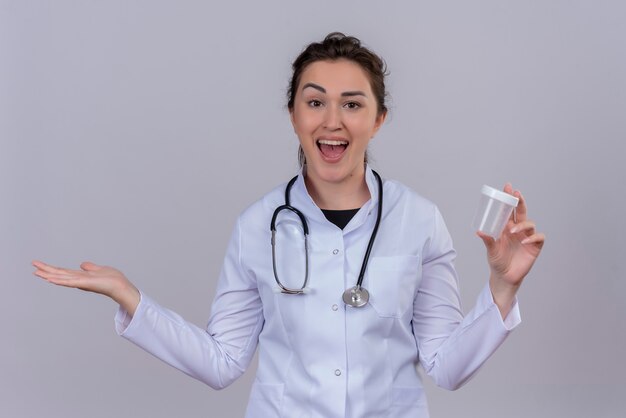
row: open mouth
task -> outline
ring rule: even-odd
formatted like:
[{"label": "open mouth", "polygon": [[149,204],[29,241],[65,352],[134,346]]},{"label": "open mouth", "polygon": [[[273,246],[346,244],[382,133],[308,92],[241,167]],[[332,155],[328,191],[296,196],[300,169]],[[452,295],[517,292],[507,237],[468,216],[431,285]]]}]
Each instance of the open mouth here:
[{"label": "open mouth", "polygon": [[316,141],[316,142],[319,149],[325,159],[333,161],[338,160],[343,154],[348,146],[348,141],[342,140],[334,140],[320,139]]}]

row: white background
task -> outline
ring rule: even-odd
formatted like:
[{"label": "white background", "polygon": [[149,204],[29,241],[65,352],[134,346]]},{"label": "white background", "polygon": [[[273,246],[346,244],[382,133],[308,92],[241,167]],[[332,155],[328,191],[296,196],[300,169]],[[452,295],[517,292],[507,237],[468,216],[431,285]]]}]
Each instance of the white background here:
[{"label": "white background", "polygon": [[427,386],[432,417],[621,417],[626,407],[625,252],[624,143],[626,135],[626,3],[618,1],[440,1],[434,2],[326,1],[307,2],[267,0],[258,2],[158,1],[0,0],[0,281],[0,415],[4,417],[241,417],[245,409],[254,369],[229,388],[218,393],[154,359],[113,333],[114,304],[103,297],[53,286],[32,276],[32,258],[75,268],[83,259],[118,267],[146,293],[198,325],[205,324],[226,245],[234,220],[242,209],[296,172],[296,141],[284,104],[291,63],[305,45],[336,29],[357,36],[387,60],[391,115],[372,145],[373,166],[386,177],[402,181],[438,204],[455,239],[465,312],[488,279],[483,247],[470,228],[481,185],[511,182],[525,193],[532,217],[548,237],[544,252],[520,292],[523,322],[471,383],[454,393]]}]

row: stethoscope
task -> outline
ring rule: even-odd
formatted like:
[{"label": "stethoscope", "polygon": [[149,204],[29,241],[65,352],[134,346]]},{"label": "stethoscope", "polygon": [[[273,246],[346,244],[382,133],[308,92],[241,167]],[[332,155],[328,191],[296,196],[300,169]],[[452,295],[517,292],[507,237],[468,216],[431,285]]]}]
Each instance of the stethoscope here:
[{"label": "stethoscope", "polygon": [[[273,214],[270,225],[271,233],[272,259],[273,271],[276,282],[280,289],[281,293],[290,294],[303,294],[307,292],[308,274],[308,243],[307,239],[309,232],[307,221],[303,214],[296,208],[290,205],[290,191],[299,176],[295,176],[288,183],[285,190],[285,204],[276,208]],[[294,213],[300,219],[304,237],[305,263],[305,274],[303,285],[297,289],[289,288],[283,285],[278,277],[276,262],[275,237],[276,237],[276,220],[279,214],[282,210],[288,210]],[[362,263],[356,286],[346,289],[342,296],[344,303],[353,307],[361,307],[367,304],[369,300],[369,291],[362,286],[365,273],[373,245],[379,226],[382,215],[383,191],[383,186],[381,178],[378,173],[372,170],[372,171],[378,182],[379,197],[377,217]]]}]

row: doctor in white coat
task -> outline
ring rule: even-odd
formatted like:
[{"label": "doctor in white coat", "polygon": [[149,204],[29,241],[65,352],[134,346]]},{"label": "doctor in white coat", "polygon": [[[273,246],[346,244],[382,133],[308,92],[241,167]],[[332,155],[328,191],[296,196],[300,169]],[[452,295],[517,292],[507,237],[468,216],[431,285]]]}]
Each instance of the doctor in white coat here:
[{"label": "doctor in white coat", "polygon": [[[281,185],[248,208],[238,218],[227,251],[207,328],[196,327],[138,290],[119,270],[85,261],[77,271],[34,261],[36,275],[54,284],[82,289],[111,297],[120,305],[115,321],[118,333],[157,357],[214,388],[226,387],[244,372],[258,347],[259,364],[246,415],[250,417],[428,417],[428,409],[417,364],[440,386],[453,390],[466,383],[520,321],[516,292],[542,249],[544,237],[527,217],[524,197],[507,184],[503,190],[519,198],[516,222],[512,218],[498,240],[479,234],[485,244],[491,274],[473,309],[466,316],[462,314],[451,238],[435,205],[396,181],[380,179],[367,164],[367,146],[387,117],[384,62],[355,38],[332,32],[321,42],[311,43],[294,62],[288,106],[292,123],[300,142],[302,169],[291,185]],[[356,308],[343,297],[345,290],[354,287],[362,271],[362,288],[368,291]],[[276,254],[272,252],[270,223],[277,207],[287,203],[298,211],[284,210],[277,215]],[[281,286],[299,291],[307,276],[306,291],[298,295],[279,291]],[[303,221],[308,227],[307,248],[304,244]]]}]

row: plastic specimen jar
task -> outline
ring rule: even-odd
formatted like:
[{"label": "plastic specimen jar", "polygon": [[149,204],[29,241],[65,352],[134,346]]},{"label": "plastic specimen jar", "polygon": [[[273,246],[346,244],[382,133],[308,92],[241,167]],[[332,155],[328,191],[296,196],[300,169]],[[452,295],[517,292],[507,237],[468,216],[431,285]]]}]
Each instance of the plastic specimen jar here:
[{"label": "plastic specimen jar", "polygon": [[473,228],[486,234],[496,239],[500,237],[514,209],[517,207],[519,199],[509,194],[486,185],[483,185],[480,200],[473,224]]}]

